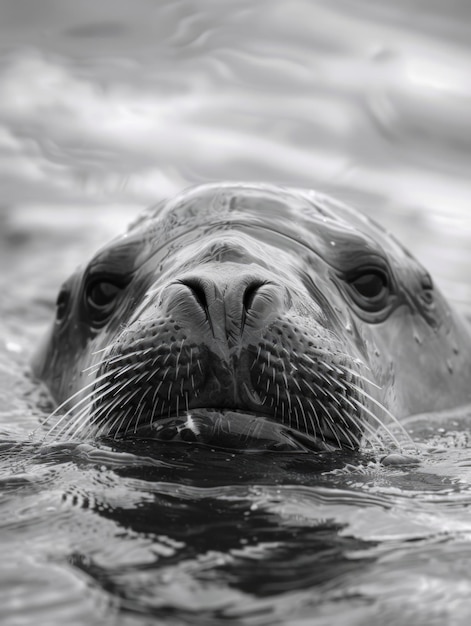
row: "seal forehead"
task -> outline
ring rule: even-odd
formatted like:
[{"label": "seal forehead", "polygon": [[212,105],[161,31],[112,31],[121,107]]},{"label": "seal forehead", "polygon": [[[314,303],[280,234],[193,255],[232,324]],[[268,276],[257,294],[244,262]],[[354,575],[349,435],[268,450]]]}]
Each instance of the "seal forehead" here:
[{"label": "seal forehead", "polygon": [[343,266],[349,263],[349,258],[340,259],[342,254],[353,259],[360,253],[382,255],[390,249],[401,256],[405,254],[402,248],[376,224],[357,212],[318,193],[267,185],[228,184],[224,185],[206,185],[184,192],[171,201],[161,204],[149,211],[133,225],[131,232],[136,231],[156,249],[164,245],[171,245],[182,236],[191,239],[197,229],[200,237],[214,232],[241,231],[251,234],[258,240],[276,244],[288,248],[300,245],[319,255],[335,267],[338,262]]}]

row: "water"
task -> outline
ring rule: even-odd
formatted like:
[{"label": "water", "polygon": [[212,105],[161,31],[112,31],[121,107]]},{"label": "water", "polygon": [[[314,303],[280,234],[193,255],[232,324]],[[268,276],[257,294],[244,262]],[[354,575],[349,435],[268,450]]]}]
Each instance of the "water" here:
[{"label": "water", "polygon": [[114,1],[3,0],[0,9],[0,174],[1,189],[0,450],[0,620],[2,624],[98,624],[102,625],[193,624],[468,624],[471,613],[471,522],[471,459],[467,415],[435,416],[411,424],[420,466],[383,466],[375,456],[322,453],[316,456],[227,453],[170,445],[152,449],[109,449],[71,442],[44,449],[29,440],[37,425],[42,401],[26,373],[28,360],[52,316],[58,285],[78,263],[118,231],[142,208],[192,183],[225,180],[263,181],[317,188],[359,207],[390,228],[431,271],[440,287],[465,315],[471,311],[470,267],[471,215],[470,157],[469,6],[467,2],[399,2],[387,5],[368,0],[312,1]]}]

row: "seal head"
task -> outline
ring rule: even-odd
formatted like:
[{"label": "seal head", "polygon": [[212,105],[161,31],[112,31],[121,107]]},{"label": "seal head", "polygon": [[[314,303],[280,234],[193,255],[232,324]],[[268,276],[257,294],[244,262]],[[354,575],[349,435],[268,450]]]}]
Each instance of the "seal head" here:
[{"label": "seal head", "polygon": [[250,439],[254,432],[266,433],[267,424],[324,448],[357,448],[364,438],[374,438],[378,427],[408,415],[450,408],[470,401],[470,338],[468,330],[434,286],[428,273],[385,231],[356,211],[315,192],[257,185],[227,184],[196,187],[144,213],[123,236],[111,242],[63,285],[57,300],[56,322],[32,365],[38,377],[45,382],[63,414],[55,431],[62,436],[98,436],[128,437],[145,432],[171,439],[183,433],[198,440],[205,431],[211,442],[232,432]]}]

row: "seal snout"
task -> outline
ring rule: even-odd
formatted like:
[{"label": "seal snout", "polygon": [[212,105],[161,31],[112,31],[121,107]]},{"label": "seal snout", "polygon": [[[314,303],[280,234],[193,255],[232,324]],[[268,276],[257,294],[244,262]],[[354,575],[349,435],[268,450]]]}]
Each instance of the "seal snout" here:
[{"label": "seal snout", "polygon": [[237,343],[245,332],[255,331],[264,328],[275,317],[279,315],[283,307],[286,296],[284,288],[263,276],[255,274],[245,274],[232,269],[227,275],[221,274],[215,278],[194,274],[186,276],[171,284],[167,289],[173,292],[171,308],[173,315],[191,327],[197,324],[208,327],[214,339],[229,343],[230,347]]}]

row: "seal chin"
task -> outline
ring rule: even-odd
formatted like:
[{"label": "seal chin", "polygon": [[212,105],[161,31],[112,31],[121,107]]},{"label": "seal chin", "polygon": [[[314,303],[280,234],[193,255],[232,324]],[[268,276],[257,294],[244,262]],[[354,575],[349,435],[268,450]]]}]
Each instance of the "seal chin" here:
[{"label": "seal chin", "polygon": [[189,443],[213,448],[243,451],[304,452],[334,451],[339,447],[325,440],[286,426],[267,417],[233,410],[195,409],[179,416],[162,419],[152,424],[139,427],[134,431],[126,434],[126,440],[144,440],[148,441]]}]

